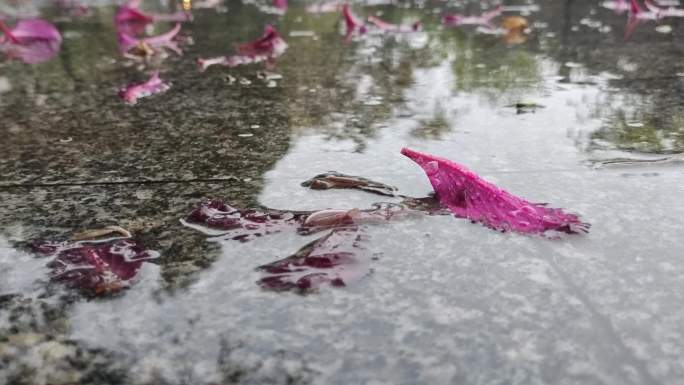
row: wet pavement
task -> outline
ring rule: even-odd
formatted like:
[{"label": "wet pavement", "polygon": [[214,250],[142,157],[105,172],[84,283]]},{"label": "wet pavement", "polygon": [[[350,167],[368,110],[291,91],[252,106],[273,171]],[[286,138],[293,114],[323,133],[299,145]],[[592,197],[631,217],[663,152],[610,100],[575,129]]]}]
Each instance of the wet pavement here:
[{"label": "wet pavement", "polygon": [[[267,12],[268,4],[227,2],[225,8],[193,10],[194,21],[182,26],[184,56],[170,55],[157,66],[172,86],[168,91],[126,106],[116,94],[121,85],[145,80],[149,69],[119,57],[112,20],[116,8],[105,4],[84,17],[67,17],[53,8],[40,9],[43,18],[54,21],[64,37],[59,57],[37,66],[5,61],[0,68],[0,384],[681,384],[684,371],[684,246],[681,240],[684,184],[684,53],[682,20],[643,21],[625,40],[626,14],[617,14],[592,1],[566,1],[522,8],[531,28],[524,41],[514,44],[472,28],[443,28],[438,17],[446,12],[479,13],[479,2],[451,4],[442,2],[354,5],[356,15],[375,15],[397,23],[422,20],[424,31],[405,34],[365,34],[345,44],[340,13],[307,14],[302,3],[293,3],[283,16]],[[219,198],[236,207],[265,207],[285,210],[366,209],[378,202],[401,203],[401,199],[352,190],[310,190],[299,184],[315,175],[332,170],[394,185],[402,195],[422,197],[432,190],[422,170],[398,152],[404,146],[453,159],[516,195],[578,213],[593,226],[588,234],[556,238],[503,233],[450,216],[415,215],[400,221],[363,225],[363,253],[369,255],[367,272],[344,287],[327,287],[305,294],[265,290],[256,283],[264,274],[255,268],[292,255],[321,235],[285,231],[244,242],[209,235],[180,221],[206,198]],[[129,288],[112,295],[94,297],[52,281],[47,259],[32,248],[36,241],[63,241],[76,232],[118,224],[159,257],[144,263]],[[278,28],[289,47],[265,76],[263,64],[197,71],[194,59],[229,53],[235,43],[258,38],[267,22]]]}]

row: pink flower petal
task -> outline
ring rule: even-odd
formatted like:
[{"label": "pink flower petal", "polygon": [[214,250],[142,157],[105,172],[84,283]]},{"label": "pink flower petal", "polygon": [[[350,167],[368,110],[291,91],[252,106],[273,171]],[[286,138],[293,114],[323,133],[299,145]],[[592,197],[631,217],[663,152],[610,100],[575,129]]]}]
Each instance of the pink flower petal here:
[{"label": "pink flower petal", "polygon": [[302,224],[309,213],[305,212],[293,212],[274,210],[240,209],[229,206],[222,201],[216,199],[202,202],[199,207],[194,210],[184,219],[182,223],[210,235],[220,235],[225,239],[231,239],[245,242],[255,238],[288,230],[294,231]]},{"label": "pink flower petal", "polygon": [[121,53],[128,53],[131,49],[144,43],[155,51],[158,51],[163,48],[167,48],[182,56],[182,52],[177,43],[173,40],[180,31],[181,26],[178,22],[174,27],[174,28],[167,32],[156,36],[142,38],[138,39],[123,31],[119,31],[118,36],[118,41]]},{"label": "pink flower petal", "polygon": [[115,22],[117,25],[125,23],[144,23],[146,24],[163,21],[179,22],[192,21],[192,14],[188,12],[177,12],[173,14],[166,14],[146,13],[140,10],[137,5],[133,6],[129,4],[119,7],[115,15]]},{"label": "pink flower petal", "polygon": [[5,34],[0,39],[0,51],[4,52],[9,58],[18,58],[26,63],[33,64],[46,61],[54,57],[59,51],[61,46],[62,38],[59,32],[53,24],[41,19],[30,19],[28,20],[21,20],[12,28],[7,27],[1,19],[0,22],[0,30]]},{"label": "pink flower petal", "polygon": [[374,25],[381,30],[391,32],[415,32],[420,30],[423,25],[419,22],[415,22],[409,26],[392,24],[384,21],[374,16],[368,16],[368,21]]},{"label": "pink flower petal", "polygon": [[656,12],[648,11],[643,10],[639,4],[637,0],[630,0],[630,18],[635,18],[641,20],[657,20],[660,16]]},{"label": "pink flower petal", "polygon": [[285,52],[288,46],[274,27],[267,25],[264,30],[264,34],[258,39],[251,42],[238,45],[237,49],[238,53],[230,56],[223,56],[211,58],[197,58],[198,70],[202,72],[212,65],[221,65],[229,67],[235,67],[241,65],[256,63],[267,61],[271,61],[280,56]]},{"label": "pink flower petal", "polygon": [[342,174],[337,172],[333,171],[317,175],[301,183],[301,186],[316,190],[337,189],[356,189],[380,195],[389,196],[396,196],[396,187],[391,186],[358,176]]},{"label": "pink flower petal", "polygon": [[543,205],[532,203],[511,194],[484,180],[465,167],[449,160],[404,148],[400,152],[422,167],[426,173],[432,185],[438,200],[452,211],[456,216],[480,222],[494,229],[504,231],[514,231],[522,233],[542,233],[548,230],[554,230],[568,233],[587,232],[589,225],[580,221],[577,215],[565,213],[562,209],[547,208]]},{"label": "pink flower petal", "polygon": [[79,289],[93,295],[107,294],[118,291],[128,286],[130,282],[137,274],[143,262],[156,258],[157,253],[143,248],[137,241],[130,239],[118,239],[102,242],[80,242],[59,244],[51,243],[36,244],[36,251],[53,257],[46,265],[51,269],[50,278],[55,281],[64,283],[71,287]]},{"label": "pink flower petal", "polygon": [[263,36],[260,38],[251,42],[238,45],[237,49],[239,53],[247,55],[255,55],[270,54],[274,52],[281,44],[282,39],[276,29],[272,25],[267,25],[264,30]]},{"label": "pink flower petal", "polygon": [[274,7],[281,10],[285,10],[288,8],[288,4],[287,0],[273,0],[273,2],[272,2]]},{"label": "pink flower petal", "polygon": [[164,21],[177,22],[176,23],[190,21],[193,19],[191,12],[177,12],[173,14],[166,14],[146,13],[139,9],[140,1],[130,1],[118,8],[114,18],[115,25],[118,33],[122,33],[133,36],[137,36],[143,33],[146,25],[151,23]]},{"label": "pink flower petal", "polygon": [[658,13],[650,11],[644,11],[640,6],[636,0],[630,0],[630,4],[629,17],[626,24],[625,31],[625,40],[629,39],[636,29],[639,24],[646,20],[657,20],[662,16]]},{"label": "pink flower petal", "polygon": [[136,104],[138,99],[167,91],[170,87],[170,85],[166,83],[159,78],[159,72],[155,71],[147,81],[143,83],[130,85],[120,90],[119,95],[126,103],[132,105]]},{"label": "pink flower petal", "polygon": [[293,255],[284,259],[260,266],[256,269],[263,272],[264,276],[257,282],[263,289],[278,291],[292,290],[304,293],[313,291],[323,286],[344,287],[365,276],[369,271],[369,258],[365,250],[359,245],[363,238],[356,229],[337,229],[318,239],[306,245]]},{"label": "pink flower petal", "polygon": [[345,3],[342,9],[343,16],[345,21],[346,31],[345,35],[348,42],[356,31],[360,34],[364,34],[366,31],[366,27],[353,13],[348,3]]},{"label": "pink flower petal", "polygon": [[163,34],[158,35],[150,37],[146,37],[140,40],[148,45],[153,48],[160,48],[165,47],[170,49],[180,55],[182,54],[182,52],[175,41],[172,41],[181,30],[181,25],[177,22],[174,27],[169,31]]},{"label": "pink flower petal", "polygon": [[303,235],[307,235],[326,230],[353,227],[357,225],[384,223],[396,217],[415,212],[421,211],[431,215],[435,208],[422,210],[418,207],[421,200],[412,200],[406,206],[387,203],[375,204],[373,208],[367,210],[351,209],[328,209],[316,211],[290,211],[261,208],[257,209],[231,207],[219,199],[203,201],[202,203],[181,221],[185,225],[200,231],[208,235],[244,242],[263,236],[287,231],[291,231]]},{"label": "pink flower petal", "polygon": [[127,5],[123,5],[117,9],[115,16],[115,23],[117,24],[133,22],[136,23],[146,23],[144,24],[152,23],[154,20],[152,16],[144,13],[135,7],[131,7]]},{"label": "pink flower petal", "polygon": [[442,18],[442,22],[446,25],[450,26],[473,25],[481,25],[492,29],[491,20],[500,15],[503,11],[503,6],[499,6],[494,9],[490,11],[485,12],[481,15],[477,16],[469,16],[458,14],[447,15]]}]

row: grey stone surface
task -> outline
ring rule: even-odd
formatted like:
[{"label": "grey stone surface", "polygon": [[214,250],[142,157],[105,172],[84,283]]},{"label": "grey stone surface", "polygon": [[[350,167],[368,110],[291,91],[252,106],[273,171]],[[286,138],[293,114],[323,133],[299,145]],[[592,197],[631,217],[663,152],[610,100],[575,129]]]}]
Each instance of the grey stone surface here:
[{"label": "grey stone surface", "polygon": [[[625,41],[625,17],[587,1],[540,2],[540,10],[527,16],[533,28],[525,44],[509,46],[497,36],[440,28],[435,7],[358,6],[357,13],[382,12],[385,19],[423,18],[426,32],[397,36],[372,34],[344,45],[337,14],[307,15],[297,3],[282,17],[261,12],[257,6],[230,1],[227,14],[201,9],[183,31],[195,40],[182,57],[171,56],[160,64],[162,77],[174,82],[170,91],[125,107],[115,94],[118,86],[145,78],[139,68],[117,57],[111,7],[95,7],[90,18],[57,22],[66,39],[59,57],[40,66],[0,63],[0,383],[17,384],[591,384],[677,385],[684,383],[684,246],[681,241],[684,185],[684,144],[682,24],[677,18],[644,23]],[[516,195],[579,213],[593,225],[588,235],[553,238],[504,234],[449,216],[422,217],[366,228],[372,272],[353,285],[302,295],[259,290],[255,267],[291,254],[314,238],[287,232],[244,243],[213,239],[179,222],[201,199],[219,197],[237,206],[262,206],[294,210],[367,207],[381,198],[355,191],[311,191],[298,185],[313,175],[330,170],[368,177],[398,187],[403,194],[422,197],[431,189],[422,171],[398,152],[402,145],[454,159]],[[123,226],[162,257],[144,266],[131,289],[106,298],[88,298],[49,281],[47,263],[28,247],[34,240],[61,240],[78,231],[114,224]],[[267,21],[276,24],[290,46],[273,71],[283,76],[271,87],[259,77],[259,66],[196,72],[194,58],[230,52],[231,44],[256,38]],[[508,105],[528,101],[544,106],[522,115]],[[460,5],[440,4],[441,9],[478,11],[478,2]],[[290,32],[312,30],[317,37],[290,37]],[[653,30],[658,23],[673,26],[669,35]],[[56,10],[42,9],[44,17],[55,18]]]}]

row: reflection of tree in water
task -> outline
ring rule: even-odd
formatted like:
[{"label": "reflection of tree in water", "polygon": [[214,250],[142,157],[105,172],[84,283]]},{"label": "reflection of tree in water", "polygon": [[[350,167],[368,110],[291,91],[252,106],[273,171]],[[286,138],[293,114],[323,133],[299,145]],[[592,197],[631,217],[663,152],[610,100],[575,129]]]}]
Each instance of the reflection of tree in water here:
[{"label": "reflection of tree in water", "polygon": [[502,42],[500,38],[484,35],[465,34],[461,31],[457,31],[450,40],[450,49],[454,56],[452,66],[455,79],[454,89],[459,92],[464,92],[482,95],[492,105],[515,102],[525,94],[540,87],[542,79],[541,68],[539,58],[527,48],[522,46],[508,46]]},{"label": "reflection of tree in water", "polygon": [[[427,33],[417,37],[413,34],[367,35],[347,45],[341,43],[342,37],[330,31],[339,26],[339,15],[306,16],[296,29],[314,30],[318,35],[318,40],[288,39],[292,50],[298,53],[283,59],[286,82],[292,84],[285,91],[293,94],[289,99],[290,121],[293,127],[311,127],[332,139],[354,141],[357,151],[364,151],[366,140],[374,137],[379,127],[393,115],[402,115],[406,106],[405,92],[414,85],[415,70],[434,68],[450,60],[455,78],[454,91],[480,94],[493,105],[500,104],[501,100],[514,101],[540,84],[541,69],[536,56],[523,47],[508,46],[497,36],[482,35],[475,32],[441,28],[437,17],[427,18],[424,13],[395,7],[366,7],[363,12],[368,15],[382,9],[384,19],[398,24],[405,20],[422,20]],[[411,134],[417,136],[437,138],[450,129],[448,107],[436,99],[427,106],[430,118],[418,117],[419,125]],[[297,11],[292,9],[291,18],[298,17]]]},{"label": "reflection of tree in water", "polygon": [[[671,153],[684,151],[684,111],[678,103],[682,93],[681,82],[677,75],[684,67],[681,63],[681,48],[673,37],[657,33],[654,29],[656,22],[644,22],[627,41],[624,36],[627,14],[617,15],[612,11],[605,9],[592,10],[597,3],[567,0],[563,2],[551,2],[541,8],[540,16],[548,22],[549,28],[559,38],[547,41],[547,54],[560,63],[572,62],[581,63],[587,73],[598,74],[606,72],[621,78],[610,82],[610,86],[608,98],[621,99],[619,103],[611,103],[595,106],[597,112],[594,117],[603,120],[602,126],[590,135],[591,142],[587,150],[609,150],[613,149],[649,153]],[[580,21],[586,18],[597,20],[610,27],[607,33],[583,26]],[[570,78],[570,68],[560,66],[559,73],[570,83],[577,82]]]},{"label": "reflection of tree in water", "polygon": [[665,114],[654,114],[649,111],[638,110],[631,113],[618,108],[605,121],[604,125],[592,134],[592,149],[617,149],[621,150],[663,154],[670,153],[678,153],[684,151],[684,109],[678,108]]},{"label": "reflection of tree in water", "polygon": [[419,126],[413,129],[410,134],[416,137],[436,140],[441,138],[442,135],[451,130],[450,120],[447,115],[445,110],[441,103],[437,100],[434,110],[434,116],[428,120],[422,120],[419,122]]},{"label": "reflection of tree in water", "polygon": [[601,112],[595,117],[602,118],[602,126],[590,135],[591,143],[589,150],[608,150],[612,149],[650,153],[679,153],[684,152],[684,108],[677,104],[682,95],[678,84],[667,81],[663,82],[654,82],[647,79],[634,80],[619,80],[611,82],[612,89],[610,93],[622,101],[618,103],[610,103],[597,109]]},{"label": "reflection of tree in water", "polygon": [[616,150],[654,154],[684,153],[684,109],[679,104],[681,85],[671,81],[666,74],[664,79],[639,79],[633,80],[623,79],[611,81],[610,86],[595,103],[591,118],[601,120],[601,126],[589,135],[590,144],[585,148],[589,151]]},{"label": "reflection of tree in water", "polygon": [[[385,121],[392,116],[392,111],[403,103],[403,91],[413,84],[412,75],[415,64],[421,58],[430,56],[425,52],[417,52],[410,47],[411,35],[367,35],[348,44],[343,44],[343,38],[337,31],[340,21],[339,14],[327,14],[318,16],[306,16],[305,21],[296,25],[297,29],[311,30],[316,32],[318,39],[288,39],[291,48],[297,55],[288,55],[283,61],[285,92],[290,93],[288,109],[293,128],[312,128],[332,139],[347,139],[355,142],[357,151],[364,151],[366,139],[375,137],[380,122]],[[388,8],[384,18],[397,21],[409,14]],[[297,10],[293,10],[291,17],[297,18]]]}]

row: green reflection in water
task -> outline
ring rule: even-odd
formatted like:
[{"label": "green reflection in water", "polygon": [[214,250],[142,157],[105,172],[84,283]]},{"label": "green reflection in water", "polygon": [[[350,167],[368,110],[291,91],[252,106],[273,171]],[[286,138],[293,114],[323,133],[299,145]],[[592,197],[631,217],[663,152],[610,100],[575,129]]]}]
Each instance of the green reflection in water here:
[{"label": "green reflection in water", "polygon": [[662,115],[654,115],[649,111],[639,111],[630,113],[622,109],[616,109],[601,128],[591,135],[594,142],[594,148],[605,148],[648,153],[678,153],[684,151],[684,110],[678,109]]},{"label": "green reflection in water", "polygon": [[[492,109],[518,102],[543,88],[543,57],[553,57],[560,43],[552,37],[540,42],[534,32],[527,44],[507,45],[501,37],[478,33],[472,29],[441,28],[438,16],[425,9],[409,9],[393,6],[356,7],[359,16],[381,13],[382,19],[395,23],[406,23],[420,19],[426,32],[424,43],[412,44],[410,35],[369,35],[348,44],[343,43],[341,19],[339,13],[307,14],[301,4],[292,4],[285,16],[262,13],[256,6],[236,1],[227,1],[228,12],[219,13],[207,8],[194,11],[195,21],[184,25],[182,33],[193,37],[194,45],[184,45],[185,55],[179,58],[172,53],[159,65],[163,74],[174,82],[172,92],[181,92],[196,101],[195,105],[217,108],[207,114],[207,119],[227,119],[230,111],[220,111],[221,102],[207,100],[228,93],[245,93],[245,106],[254,107],[277,98],[280,102],[277,117],[295,133],[313,130],[330,138],[352,140],[362,152],[367,140],[376,136],[378,129],[394,116],[406,112],[406,91],[415,86],[417,70],[433,68],[448,63],[453,73],[452,92],[481,97]],[[47,63],[31,66],[14,63],[0,64],[3,74],[11,80],[14,90],[2,96],[0,104],[7,111],[4,117],[10,120],[28,120],[29,115],[68,108],[94,110],[98,108],[119,114],[120,108],[115,89],[128,82],[142,80],[141,66],[122,62],[118,53],[113,23],[114,7],[93,7],[93,16],[56,22],[65,37],[59,57]],[[682,112],[665,112],[664,117],[643,119],[641,127],[634,127],[619,110],[604,109],[601,117],[609,122],[591,137],[619,149],[650,152],[682,151]],[[246,42],[259,36],[266,23],[272,23],[280,30],[290,47],[273,70],[284,77],[274,89],[265,88],[256,77],[262,66],[249,66],[235,69],[213,68],[205,74],[197,74],[194,64],[195,57],[231,54],[235,43]],[[431,118],[418,117],[412,135],[437,140],[452,129],[446,101],[438,101]],[[661,100],[655,99],[643,105],[643,117],[659,116]],[[273,110],[255,109],[250,112],[254,121],[270,122],[273,116]],[[46,95],[41,112],[19,107],[39,95]],[[558,15],[539,13],[530,18],[551,25],[559,25]],[[251,86],[228,85],[227,75],[246,78],[252,82]],[[312,32],[316,37],[294,37],[290,32]],[[170,27],[162,22],[151,33],[162,33]],[[159,12],[174,12],[174,7],[156,7]],[[155,103],[163,105],[168,97],[157,97]],[[58,12],[47,10],[46,17],[54,16]]]}]

